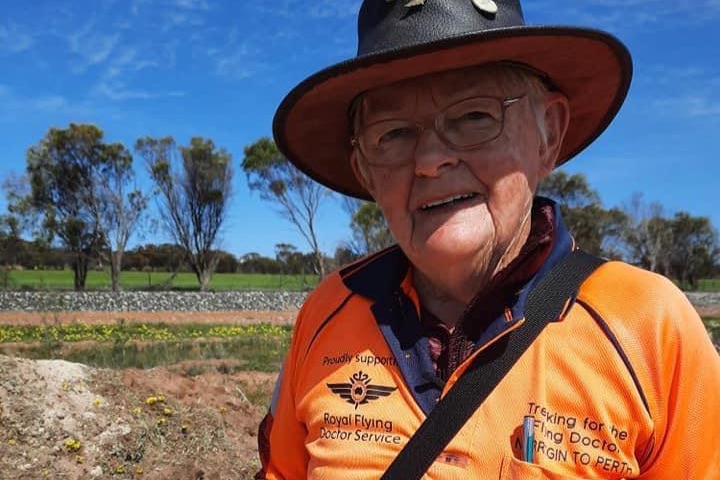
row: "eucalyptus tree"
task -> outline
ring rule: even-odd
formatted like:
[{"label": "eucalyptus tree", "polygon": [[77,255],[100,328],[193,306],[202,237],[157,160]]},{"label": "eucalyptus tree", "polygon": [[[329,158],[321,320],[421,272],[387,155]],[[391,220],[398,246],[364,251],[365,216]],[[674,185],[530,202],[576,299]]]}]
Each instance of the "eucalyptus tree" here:
[{"label": "eucalyptus tree", "polygon": [[103,252],[110,251],[115,261],[111,261],[111,275],[114,279],[113,286],[117,288],[123,250],[132,231],[134,223],[126,223],[122,228],[124,234],[118,237],[117,215],[109,214],[118,208],[143,209],[142,202],[124,203],[120,206],[112,206],[117,184],[110,182],[108,177],[112,176],[124,186],[132,174],[132,157],[125,147],[120,143],[105,144],[103,131],[95,125],[81,124],[71,124],[65,129],[51,128],[43,139],[36,145],[28,148],[26,169],[31,191],[24,201],[39,215],[41,226],[50,239],[57,238],[71,254],[75,291],[84,290],[89,263]]},{"label": "eucalyptus tree", "polygon": [[317,226],[317,215],[323,200],[331,196],[332,192],[300,171],[281,154],[271,139],[264,137],[244,148],[245,157],[241,165],[246,175],[250,190],[259,193],[261,199],[276,204],[279,214],[292,223],[310,247],[315,257],[315,272],[322,277],[325,275],[325,261],[319,245]]},{"label": "eucalyptus tree", "polygon": [[363,256],[386,248],[394,244],[395,240],[389,228],[382,212],[376,203],[349,197],[343,197],[342,203],[343,209],[347,212],[350,217],[350,226],[352,238],[347,246],[353,254],[353,256]]},{"label": "eucalyptus tree", "polygon": [[213,273],[220,259],[216,246],[222,226],[226,218],[230,199],[233,171],[230,154],[224,149],[218,149],[212,140],[193,137],[188,146],[178,148],[172,137],[156,138],[147,137],[136,141],[135,149],[146,161],[160,201],[160,208],[165,228],[185,251],[188,263],[197,277],[202,292],[207,290]]},{"label": "eucalyptus tree", "polygon": [[95,177],[94,185],[98,194],[94,197],[97,202],[95,208],[98,213],[101,227],[104,237],[103,244],[106,248],[100,250],[102,260],[110,264],[111,274],[111,289],[117,292],[120,288],[119,278],[123,263],[124,252],[131,237],[137,232],[137,228],[146,212],[149,196],[135,185],[135,173],[132,167],[133,159],[129,151],[123,146],[119,144],[107,145],[108,155],[115,160],[100,164],[94,173]]},{"label": "eucalyptus tree", "polygon": [[720,248],[717,231],[708,217],[694,216],[687,212],[681,211],[671,216],[666,213],[664,208],[657,202],[646,204],[642,199],[642,194],[635,193],[625,208],[629,221],[624,237],[629,261],[647,269],[675,279],[684,287],[696,288],[700,278],[713,276],[720,260]]},{"label": "eucalyptus tree", "polygon": [[683,285],[693,289],[697,288],[699,279],[708,277],[712,275],[720,257],[720,247],[718,243],[718,234],[708,217],[700,216],[694,216],[686,212],[676,212],[670,222],[673,240],[669,258],[673,276]]},{"label": "eucalyptus tree", "polygon": [[657,202],[645,203],[641,193],[635,193],[624,207],[628,220],[627,227],[623,233],[623,237],[626,254],[626,260],[651,271],[667,276],[671,276],[671,253],[674,243],[672,222],[667,218],[662,205]]}]

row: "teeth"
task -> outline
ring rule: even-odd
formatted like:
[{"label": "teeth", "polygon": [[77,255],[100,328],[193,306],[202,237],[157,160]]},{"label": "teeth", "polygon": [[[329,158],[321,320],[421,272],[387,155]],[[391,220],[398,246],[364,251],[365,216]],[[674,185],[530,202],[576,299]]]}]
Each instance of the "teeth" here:
[{"label": "teeth", "polygon": [[464,194],[453,197],[435,202],[427,203],[429,204],[424,204],[421,208],[421,210],[426,210],[440,206],[451,204],[460,201],[472,198],[476,195],[471,193],[469,194]]}]

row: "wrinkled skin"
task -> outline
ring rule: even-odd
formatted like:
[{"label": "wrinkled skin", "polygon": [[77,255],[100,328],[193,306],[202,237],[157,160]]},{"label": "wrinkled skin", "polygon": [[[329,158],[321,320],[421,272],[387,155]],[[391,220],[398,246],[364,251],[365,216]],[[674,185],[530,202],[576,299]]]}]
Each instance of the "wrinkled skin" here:
[{"label": "wrinkled skin", "polygon": [[[456,151],[448,147],[432,129],[426,129],[419,140],[413,157],[402,165],[390,167],[368,164],[358,149],[354,149],[351,160],[356,176],[381,208],[397,241],[415,268],[414,280],[423,304],[451,326],[474,295],[501,269],[517,256],[529,233],[532,199],[538,183],[553,170],[566,129],[569,115],[567,98],[558,93],[545,92],[536,99],[529,95],[507,108],[502,132],[497,138],[473,150]],[[522,84],[501,86],[496,76],[480,67],[416,78],[369,91],[364,95],[356,123],[357,128],[383,119],[396,118],[422,120],[433,117],[440,108],[473,95],[507,98],[525,94]],[[459,196],[471,197],[428,209],[429,204],[448,201]]]}]

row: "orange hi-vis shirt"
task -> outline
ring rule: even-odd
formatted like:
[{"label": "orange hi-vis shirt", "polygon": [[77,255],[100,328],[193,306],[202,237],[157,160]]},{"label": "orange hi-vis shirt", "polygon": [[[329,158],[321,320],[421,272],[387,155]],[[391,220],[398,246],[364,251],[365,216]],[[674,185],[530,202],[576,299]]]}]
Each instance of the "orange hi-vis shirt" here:
[{"label": "orange hi-vis shirt", "polygon": [[[548,325],[426,472],[425,479],[571,480],[576,479],[720,480],[720,359],[698,315],[681,291],[665,278],[619,262],[607,262],[590,276],[560,318]],[[524,327],[523,308],[527,294],[550,267],[571,250],[572,240],[560,222],[558,213],[555,242],[548,260],[501,318],[487,320],[488,331],[479,339],[474,354],[459,366],[444,385],[434,380],[427,342],[420,327],[418,297],[412,286],[412,270],[399,248],[388,249],[326,278],[309,297],[298,315],[291,346],[281,373],[271,409],[261,429],[260,442],[263,467],[257,479],[378,479],[439,400],[451,388],[478,352],[513,330]],[[523,417],[534,416],[533,463],[523,462],[521,453]]]}]

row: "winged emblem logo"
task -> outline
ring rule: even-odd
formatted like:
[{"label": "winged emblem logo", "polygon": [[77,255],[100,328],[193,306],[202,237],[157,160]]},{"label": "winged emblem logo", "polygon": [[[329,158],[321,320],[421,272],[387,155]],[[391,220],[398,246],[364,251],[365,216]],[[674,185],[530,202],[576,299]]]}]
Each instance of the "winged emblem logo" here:
[{"label": "winged emblem logo", "polygon": [[356,410],[361,405],[365,404],[378,398],[388,396],[398,388],[371,384],[371,378],[365,372],[359,371],[350,377],[348,383],[330,383],[326,384],[333,393],[337,395],[348,403],[354,405]]}]

